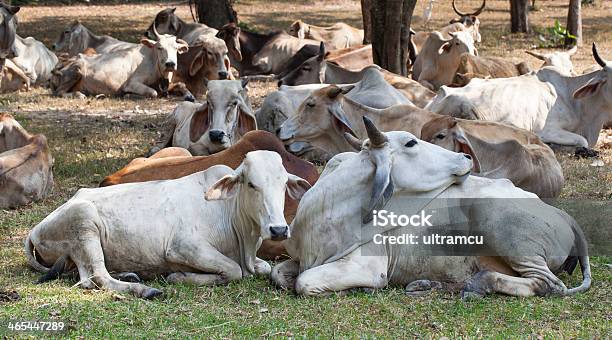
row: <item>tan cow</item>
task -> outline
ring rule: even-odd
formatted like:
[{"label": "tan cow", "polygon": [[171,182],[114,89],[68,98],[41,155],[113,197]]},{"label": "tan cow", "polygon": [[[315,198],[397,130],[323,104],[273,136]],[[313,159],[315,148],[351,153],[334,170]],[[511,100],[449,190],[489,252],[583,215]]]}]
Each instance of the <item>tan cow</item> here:
[{"label": "tan cow", "polygon": [[80,54],[73,60],[59,70],[55,69],[51,86],[55,96],[74,96],[81,97],[101,94],[110,96],[125,95],[132,95],[155,98],[159,95],[157,90],[153,88],[163,80],[170,78],[177,69],[177,55],[188,51],[188,46],[186,42],[171,35],[158,35],[158,41],[142,39],[141,44],[112,53],[89,56]]},{"label": "tan cow", "polygon": [[555,157],[554,152],[533,133],[529,131],[500,123],[459,119],[447,116],[442,116],[431,121],[424,125],[421,131],[421,139],[453,151],[471,155],[474,165],[474,173],[479,176],[490,178],[508,178],[518,187],[536,194],[541,198],[553,198],[559,195],[564,183],[564,179],[562,169]]},{"label": "tan cow", "polygon": [[472,78],[504,78],[522,75],[530,72],[531,70],[526,62],[521,62],[517,64],[504,58],[492,57],[485,57],[477,56],[467,53],[461,54],[459,65],[455,72],[455,75],[453,79],[452,86],[465,86]]},{"label": "tan cow", "polygon": [[344,138],[344,133],[349,133],[360,139],[366,139],[365,127],[360,122],[364,116],[368,117],[385,131],[400,130],[411,132],[418,137],[423,125],[440,115],[418,108],[412,105],[397,105],[384,109],[374,109],[358,103],[345,97],[341,88],[333,85],[313,92],[310,96],[305,99],[298,109],[296,114],[288,118],[281,126],[279,137],[287,146],[297,142],[309,142],[315,147],[326,151],[333,155],[339,153],[353,150],[353,146]]},{"label": "tan cow", "polygon": [[300,39],[310,39],[325,42],[330,44],[337,49],[347,48],[353,46],[363,44],[364,38],[364,30],[356,28],[341,22],[335,24],[329,27],[321,27],[307,24],[300,20],[297,20],[290,25],[289,34]]},{"label": "tan cow", "polygon": [[0,112],[0,209],[15,208],[44,198],[51,192],[53,185],[53,159],[49,152],[47,141],[44,135],[30,135],[10,114]]},{"label": "tan cow", "polygon": [[5,59],[1,70],[0,79],[0,93],[8,93],[18,91],[29,91],[30,89],[31,80],[28,75],[24,73],[22,69],[15,64],[11,59]]},{"label": "tan cow", "polygon": [[413,69],[413,79],[417,80],[424,86],[432,90],[436,90],[443,85],[448,85],[452,83],[456,71],[460,64],[461,56],[464,53],[475,55],[474,41],[472,35],[464,31],[451,33],[451,37],[447,39],[439,32],[434,32],[430,35],[416,59]]}]

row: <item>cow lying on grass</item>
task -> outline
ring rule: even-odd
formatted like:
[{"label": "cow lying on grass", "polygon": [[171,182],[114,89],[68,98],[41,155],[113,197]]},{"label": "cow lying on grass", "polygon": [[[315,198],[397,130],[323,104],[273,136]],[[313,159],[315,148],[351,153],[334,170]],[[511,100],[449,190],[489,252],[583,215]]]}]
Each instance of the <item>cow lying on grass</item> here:
[{"label": "cow lying on grass", "polygon": [[[285,168],[289,173],[303,178],[313,185],[319,176],[315,166],[287,152],[279,139],[271,133],[264,131],[249,131],[240,141],[229,148],[213,155],[205,156],[191,156],[187,150],[179,148],[164,148],[148,158],[136,158],[123,168],[108,176],[101,182],[100,186],[107,186],[119,184],[181,178],[220,164],[225,165],[235,169],[240,165],[247,153],[258,150],[265,150],[277,152],[281,157]],[[265,240],[257,253],[260,258],[267,259],[274,259],[285,253],[284,248],[280,242],[269,240]],[[290,223],[293,219],[297,210],[298,201],[286,194],[284,214],[286,220]]]},{"label": "cow lying on grass", "polygon": [[310,186],[306,181],[285,171],[279,155],[269,151],[255,151],[248,154],[236,171],[226,166],[216,166],[183,178],[175,180],[128,184],[103,188],[79,190],[76,195],[33,228],[25,241],[27,261],[34,269],[47,273],[39,282],[54,279],[64,271],[77,269],[80,277],[79,284],[85,288],[98,288],[131,293],[139,297],[150,298],[160,295],[161,291],[137,282],[124,282],[112,277],[108,272],[120,273],[117,277],[135,280],[168,274],[166,280],[171,283],[180,282],[202,285],[223,284],[252,275],[269,275],[270,265],[255,256],[262,239],[283,240],[291,235],[283,214],[284,196],[286,191],[297,200]]},{"label": "cow lying on grass", "polygon": [[[368,138],[359,153],[342,153],[331,159],[318,181],[303,197],[292,225],[292,237],[284,243],[292,259],[274,266],[271,279],[280,287],[293,290],[300,295],[318,296],[360,288],[378,289],[391,284],[405,286],[411,291],[425,289],[434,285],[430,280],[463,283],[462,298],[479,297],[493,293],[523,296],[558,294],[569,295],[588,290],[592,282],[586,241],[577,223],[566,213],[544,203],[535,196],[515,187],[507,179],[498,180],[469,176],[472,163],[469,158],[417,139],[409,133],[397,131],[382,133],[365,117]],[[419,226],[416,232],[425,234],[446,229],[445,224],[458,222],[454,217],[459,216],[467,221],[472,235],[483,235],[490,256],[432,256],[416,252],[413,245],[398,244],[376,245],[374,239],[367,237],[373,211],[393,207],[407,209],[400,201],[422,211],[435,199],[439,202],[455,202],[437,210],[441,219],[432,218],[433,226]],[[579,287],[568,289],[555,274],[563,271],[572,272],[578,261],[582,269],[583,281]],[[403,227],[377,230],[387,236],[398,236],[411,229]]]},{"label": "cow lying on grass", "polygon": [[30,135],[10,114],[0,113],[0,209],[15,208],[45,198],[51,191],[53,187],[53,159],[50,154],[45,135]]},{"label": "cow lying on grass", "polygon": [[158,41],[141,39],[141,44],[110,53],[89,56],[81,54],[61,68],[53,71],[52,88],[54,95],[67,97],[74,96],[83,98],[87,95],[100,95],[115,96],[134,95],[143,97],[156,98],[159,94],[153,87],[160,83],[162,79],[171,78],[171,74],[177,70],[177,55],[188,51],[188,44],[172,35],[158,35]]}]

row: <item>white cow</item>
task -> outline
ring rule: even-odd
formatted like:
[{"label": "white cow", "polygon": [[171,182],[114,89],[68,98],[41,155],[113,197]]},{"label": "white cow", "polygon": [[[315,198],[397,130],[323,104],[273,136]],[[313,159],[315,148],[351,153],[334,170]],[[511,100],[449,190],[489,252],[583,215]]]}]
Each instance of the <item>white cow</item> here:
[{"label": "white cow", "polygon": [[52,52],[41,42],[31,37],[23,38],[17,35],[14,42],[14,48],[18,56],[12,59],[13,62],[22,69],[25,74],[30,78],[30,84],[34,86],[48,86],[52,75],[52,72],[58,61],[57,56]]},{"label": "white cow", "polygon": [[48,216],[33,229],[25,241],[26,258],[34,269],[47,273],[39,282],[55,278],[65,270],[77,269],[80,277],[80,285],[85,288],[97,287],[120,292],[129,292],[139,297],[150,298],[160,295],[161,291],[136,282],[126,282],[115,279],[109,273],[122,273],[118,277],[139,281],[139,275],[145,278],[171,273],[166,279],[170,282],[182,282],[203,285],[222,284],[251,275],[269,275],[271,266],[256,257],[256,251],[263,240],[272,239],[281,240],[291,235],[283,214],[285,192],[297,199],[309,188],[309,184],[301,178],[286,172],[278,153],[267,151],[254,151],[247,154],[243,162],[236,170],[220,165],[179,179],[128,184],[100,188],[79,190],[75,196]]},{"label": "white cow", "polygon": [[574,77],[568,76],[554,67],[546,67],[534,73],[518,77],[497,79],[474,79],[464,88],[454,88],[442,87],[438,94],[426,108],[434,112],[462,118],[488,120],[506,123],[535,132],[539,135],[543,142],[567,146],[592,147],[596,144],[600,130],[612,114],[612,63],[604,61],[598,54],[594,43],[593,46],[593,55],[602,69],[588,74]]},{"label": "white cow", "polygon": [[[586,242],[579,228],[569,215],[543,203],[535,195],[514,187],[509,180],[497,180],[468,176],[473,163],[465,156],[419,140],[409,133],[397,131],[382,133],[365,118],[369,138],[363,143],[361,152],[339,154],[330,161],[319,180],[303,197],[292,225],[292,238],[283,242],[292,259],[274,266],[271,279],[280,287],[295,290],[297,294],[314,296],[346,291],[355,288],[382,288],[390,284],[405,286],[411,290],[433,285],[428,280],[465,283],[462,297],[477,297],[492,293],[526,296],[555,294],[568,295],[587,290],[591,282],[589,260],[586,254]],[[465,218],[471,235],[482,235],[490,252],[485,256],[431,256],[415,251],[416,247],[409,244],[376,245],[385,236],[400,236],[410,231],[421,235],[444,231],[449,222],[459,222],[456,217]],[[373,211],[383,209],[414,213],[424,210],[435,198],[437,202],[451,202],[430,220],[434,226],[388,228],[374,227],[370,223]],[[573,270],[579,260],[585,281],[577,288],[568,289],[554,273]],[[370,237],[372,230],[382,233],[378,239]]]}]

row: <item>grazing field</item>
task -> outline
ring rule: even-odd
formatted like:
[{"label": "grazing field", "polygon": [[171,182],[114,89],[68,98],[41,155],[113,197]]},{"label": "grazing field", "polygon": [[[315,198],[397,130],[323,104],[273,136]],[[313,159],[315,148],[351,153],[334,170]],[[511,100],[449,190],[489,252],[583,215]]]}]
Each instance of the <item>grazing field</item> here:
[{"label": "grazing field", "polygon": [[[22,244],[28,230],[73,195],[79,188],[96,186],[102,178],[120,168],[132,159],[143,155],[154,142],[164,115],[174,107],[176,99],[138,101],[111,99],[76,100],[52,98],[44,88],[26,93],[0,95],[0,110],[12,113],[31,133],[45,133],[55,160],[54,174],[56,183],[53,194],[45,200],[16,210],[0,211],[0,326],[8,318],[64,321],[69,325],[68,336],[161,338],[187,336],[208,338],[321,336],[372,337],[416,337],[426,333],[435,336],[608,338],[612,333],[612,257],[592,257],[593,286],[587,293],[572,297],[526,298],[491,296],[478,301],[461,302],[455,289],[439,291],[423,297],[409,297],[399,288],[324,298],[298,298],[290,293],[275,289],[264,279],[252,278],[224,287],[196,287],[166,284],[162,279],[149,284],[166,292],[162,299],[149,301],[98,290],[86,291],[73,286],[77,280],[68,278],[41,285],[32,284],[39,275],[26,265]],[[137,42],[157,11],[169,5],[178,7],[177,13],[185,19],[191,17],[185,3],[147,3],[134,5],[24,7],[19,14],[21,36],[33,36],[49,46],[69,23],[78,18],[94,32],[109,34],[121,39]],[[259,31],[286,27],[295,19],[318,25],[327,25],[340,20],[361,27],[359,2],[344,0],[316,1],[278,1],[240,0],[236,7],[240,19]],[[604,166],[592,166],[594,159],[580,159],[566,153],[557,153],[567,179],[562,198],[612,200],[612,130],[602,131],[598,150]],[[509,35],[509,1],[487,1],[487,10],[480,16],[483,42],[479,48],[481,54],[528,60],[534,68],[539,62],[522,51],[540,45],[538,34]],[[583,8],[585,46],[596,40],[603,57],[612,60],[612,2],[597,0],[595,5]],[[565,23],[566,1],[538,0],[535,5],[541,10],[529,13],[537,31],[553,26],[555,18]],[[447,0],[436,1],[430,28],[441,27],[454,15]],[[258,107],[266,94],[275,89],[274,83],[252,83],[249,88],[253,106]],[[580,49],[573,61],[578,73],[594,64],[589,47]],[[561,276],[568,286],[576,286],[582,279],[578,270],[572,277]],[[463,11],[478,7],[479,1],[460,1]],[[420,16],[427,1],[419,1],[414,16]],[[423,29],[420,20],[416,17],[414,29]],[[0,327],[0,335],[16,336]]]}]

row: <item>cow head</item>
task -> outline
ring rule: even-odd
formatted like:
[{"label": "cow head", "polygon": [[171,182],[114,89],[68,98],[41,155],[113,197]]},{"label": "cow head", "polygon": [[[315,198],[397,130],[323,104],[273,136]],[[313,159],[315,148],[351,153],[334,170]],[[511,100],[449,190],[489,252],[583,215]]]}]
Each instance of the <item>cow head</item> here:
[{"label": "cow head", "polygon": [[[294,199],[299,200],[310,187],[307,181],[286,171],[282,164],[282,160],[279,154],[271,151],[258,150],[247,153],[242,163],[232,174],[224,176],[209,188],[205,195],[206,200],[221,200],[236,196],[240,210],[238,213],[258,225],[259,229],[245,231],[259,236],[264,240],[282,240],[290,237],[290,230],[284,216],[285,191]],[[241,225],[254,225],[247,221]]]},{"label": "cow head", "polygon": [[167,79],[169,75],[177,70],[178,59],[178,55],[187,52],[189,48],[188,44],[181,39],[177,39],[175,36],[166,34],[158,34],[154,26],[153,30],[157,40],[141,39],[141,43],[145,46],[152,49],[155,56],[155,61],[157,65],[157,68],[162,76]]},{"label": "cow head", "polygon": [[469,53],[476,56],[473,37],[469,32],[463,31],[458,32],[449,32],[450,38],[446,39],[438,32],[434,32],[429,36],[434,42],[436,46],[439,46],[438,51],[439,55],[450,59],[459,61],[462,53]]},{"label": "cow head", "polygon": [[216,37],[221,39],[226,43],[226,47],[229,51],[230,55],[237,61],[241,61],[242,59],[241,47],[239,38],[241,30],[236,24],[232,22],[225,25],[218,31]]},{"label": "cow head", "polygon": [[15,15],[20,9],[20,7],[7,5],[1,2],[0,3],[0,59],[18,57],[14,44],[18,21]]},{"label": "cow head", "polygon": [[70,55],[75,55],[83,51],[87,48],[87,43],[86,39],[87,35],[87,29],[82,25],[80,21],[76,20],[67,28],[62,32],[56,42],[52,45],[52,49],[56,52],[61,53],[67,53]]},{"label": "cow head", "polygon": [[166,8],[158,13],[155,18],[153,22],[144,33],[145,36],[150,39],[155,39],[156,35],[155,30],[159,33],[163,34],[178,35],[182,28],[183,22],[175,13],[176,8]]},{"label": "cow head", "polygon": [[545,67],[550,66],[555,67],[567,74],[572,75],[576,74],[574,70],[573,65],[571,58],[577,51],[577,46],[575,46],[571,49],[566,51],[556,51],[551,53],[543,54],[538,53],[533,51],[525,50],[526,53],[544,61],[541,67]]},{"label": "cow head", "polygon": [[462,128],[459,126],[456,118],[448,116],[442,116],[427,123],[422,127],[421,134],[421,139],[444,148],[451,151],[467,154],[473,159],[473,172],[480,173],[480,164],[471,144]]},{"label": "cow head", "polygon": [[597,96],[598,100],[603,101],[603,106],[606,107],[609,113],[612,108],[612,62],[604,60],[598,53],[595,43],[593,43],[592,48],[593,57],[602,68],[599,72],[590,73],[594,76],[584,85],[574,92],[573,97],[577,99],[585,99]]},{"label": "cow head", "polygon": [[279,138],[287,145],[291,145],[296,142],[308,142],[318,148],[334,153],[342,152],[351,149],[342,135],[346,132],[355,135],[355,132],[342,108],[343,98],[343,93],[350,91],[351,88],[345,89],[343,89],[334,85],[315,91],[304,100],[298,109],[296,114],[292,116],[283,123],[279,132]]},{"label": "cow head", "polygon": [[0,153],[10,150],[22,147],[28,144],[31,136],[26,131],[10,114],[6,113],[0,113]]},{"label": "cow head", "polygon": [[278,81],[278,86],[285,85],[292,86],[308,84],[312,84],[325,83],[326,62],[325,58],[327,54],[325,46],[323,42],[320,42],[319,53],[303,62],[299,67],[289,72]]},{"label": "cow head", "polygon": [[[469,176],[472,165],[472,161],[467,155],[455,153],[418,139],[412,134],[402,131],[395,131],[384,133],[378,130],[367,117],[363,117],[368,138],[362,143],[352,142],[361,145],[361,153],[365,154],[375,166],[372,190],[369,203],[362,216],[364,224],[372,219],[372,210],[383,208],[395,191],[407,193],[418,193],[432,191],[456,183],[461,183]],[[349,135],[349,139],[354,138]]]},{"label": "cow head", "polygon": [[188,71],[189,77],[196,77],[200,79],[204,78],[210,80],[227,79],[229,74],[229,61],[227,57],[228,50],[224,41],[215,37],[209,36],[207,37],[201,37],[198,42],[189,48],[189,52],[183,55],[179,58],[181,63]]},{"label": "cow head", "polygon": [[486,5],[486,0],[484,0],[480,8],[474,12],[470,13],[465,13],[458,10],[455,3],[455,0],[453,0],[452,5],[453,9],[458,16],[459,14],[459,18],[452,19],[449,23],[451,24],[458,23],[462,23],[472,34],[474,40],[479,43],[481,42],[481,36],[479,30],[480,21],[477,16],[480,15],[484,9]]},{"label": "cow head", "polygon": [[207,101],[192,118],[190,136],[192,143],[189,149],[194,154],[210,154],[218,152],[227,148],[237,141],[243,135],[249,131],[257,129],[256,119],[252,110],[248,96],[247,81],[231,80],[212,80],[207,83],[208,90]]},{"label": "cow head", "polygon": [[307,31],[309,30],[309,26],[300,20],[296,20],[298,21],[293,22],[290,27],[289,30],[289,34],[300,39],[305,39],[306,37]]}]

